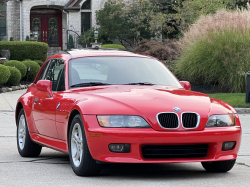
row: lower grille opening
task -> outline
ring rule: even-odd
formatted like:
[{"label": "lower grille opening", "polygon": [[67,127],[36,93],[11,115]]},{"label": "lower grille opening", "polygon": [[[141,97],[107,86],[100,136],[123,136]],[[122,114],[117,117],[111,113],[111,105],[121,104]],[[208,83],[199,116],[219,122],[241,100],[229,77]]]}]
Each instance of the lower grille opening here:
[{"label": "lower grille opening", "polygon": [[142,152],[143,158],[148,159],[164,159],[183,158],[201,158],[206,157],[208,148],[208,144],[200,144],[196,145],[146,145],[142,146]]}]

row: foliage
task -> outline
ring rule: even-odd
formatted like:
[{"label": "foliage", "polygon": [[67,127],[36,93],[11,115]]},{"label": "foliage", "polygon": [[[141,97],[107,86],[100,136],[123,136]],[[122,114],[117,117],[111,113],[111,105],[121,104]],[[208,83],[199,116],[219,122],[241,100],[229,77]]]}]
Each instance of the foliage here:
[{"label": "foliage", "polygon": [[20,72],[21,74],[21,78],[22,78],[26,75],[27,69],[27,68],[22,62],[14,60],[11,60],[4,63],[5,66],[8,66],[17,68]]},{"label": "foliage", "polygon": [[71,35],[69,35],[68,43],[68,47],[67,45],[68,49],[71,49],[75,48],[74,45],[73,36]]},{"label": "foliage", "polygon": [[37,62],[40,67],[42,66],[44,62],[40,60],[32,60],[36,62]]},{"label": "foliage", "polygon": [[133,42],[137,43],[144,38],[149,39],[156,36],[156,35],[161,33],[161,28],[162,18],[161,13],[158,9],[158,5],[156,5],[155,0],[151,1],[143,0],[133,0],[128,3],[127,1],[123,0],[110,0],[105,3],[104,8],[98,11],[96,15],[97,17],[97,24],[100,25],[99,34],[107,36],[111,40],[118,39],[124,46],[124,42],[128,44],[133,48],[134,46]]},{"label": "foliage", "polygon": [[33,81],[34,80],[36,76],[39,71],[40,67],[37,62],[33,61],[30,61],[29,60],[21,62],[28,68],[30,67],[30,71],[28,71],[26,75],[26,79],[31,80],[29,81]]},{"label": "foliage", "polygon": [[44,61],[47,57],[48,48],[48,44],[41,42],[35,42],[19,41],[7,42],[9,41],[5,42],[0,42],[0,52],[2,49],[9,50],[11,55],[10,59],[13,60],[24,61],[22,60],[27,59],[36,60],[36,59]]},{"label": "foliage", "polygon": [[8,80],[10,76],[10,72],[8,68],[8,67],[5,66],[0,64],[0,85],[3,84],[5,84]]},{"label": "foliage", "polygon": [[30,41],[30,37],[27,35],[26,37],[26,41]]},{"label": "foliage", "polygon": [[101,46],[103,47],[101,48],[113,48],[125,50],[125,47],[123,45],[115,44],[105,44]]},{"label": "foliage", "polygon": [[178,71],[181,76],[192,82],[206,84],[217,84],[231,92],[245,92],[246,80],[245,76],[247,71],[249,71],[250,63],[250,21],[248,18],[250,15],[250,11],[241,11],[229,12],[222,10],[213,15],[204,16],[197,22],[196,22],[184,36],[180,43],[183,50],[180,58],[178,61]]},{"label": "foliage", "polygon": [[20,71],[16,68],[8,66],[8,68],[10,72],[10,76],[7,82],[7,84],[12,85],[17,85],[19,83],[21,79],[21,75]]},{"label": "foliage", "polygon": [[178,44],[173,41],[171,41],[165,42],[165,43],[154,40],[144,40],[140,42],[138,47],[134,49],[134,51],[133,52],[142,54],[152,56],[160,60],[162,60],[166,61],[166,60],[170,61],[174,60],[178,57],[179,51]]},{"label": "foliage", "polygon": [[10,37],[10,41],[14,41],[13,37]]},{"label": "foliage", "polygon": [[228,103],[234,107],[243,108],[250,108],[250,104],[249,103],[247,104],[245,103],[246,95],[245,93],[220,93],[216,94],[209,94],[208,93],[209,97],[216,99],[221,100]]},{"label": "foliage", "polygon": [[[94,32],[95,30],[96,29],[92,28],[88,30],[84,33],[83,32],[80,39],[81,40],[77,42],[80,44],[81,43],[84,48],[87,45],[85,44],[90,45],[91,42],[95,42]],[[107,36],[103,35],[104,34],[99,32],[98,37],[98,42],[102,43],[106,43],[108,39]]]}]

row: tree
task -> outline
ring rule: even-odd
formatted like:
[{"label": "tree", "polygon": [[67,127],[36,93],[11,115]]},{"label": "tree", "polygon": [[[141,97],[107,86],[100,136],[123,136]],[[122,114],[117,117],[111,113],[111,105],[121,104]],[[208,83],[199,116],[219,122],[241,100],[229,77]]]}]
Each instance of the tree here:
[{"label": "tree", "polygon": [[158,11],[159,7],[155,0],[151,1],[147,0],[133,0],[129,2],[129,3],[123,0],[110,0],[106,2],[104,8],[98,11],[97,12],[97,23],[100,27],[99,29],[100,33],[108,36],[111,40],[118,39],[124,46],[124,42],[129,43],[130,47],[134,48],[134,43],[137,44],[140,40],[145,39],[149,39],[156,36],[156,35],[161,33],[161,24],[163,18],[162,13]]}]

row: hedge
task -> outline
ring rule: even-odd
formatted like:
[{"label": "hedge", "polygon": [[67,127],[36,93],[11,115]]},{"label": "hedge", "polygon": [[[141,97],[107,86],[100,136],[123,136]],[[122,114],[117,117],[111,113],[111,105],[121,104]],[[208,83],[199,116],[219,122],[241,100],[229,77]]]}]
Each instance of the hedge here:
[{"label": "hedge", "polygon": [[8,67],[5,66],[0,64],[0,85],[6,83],[8,80],[10,76],[10,72],[8,68]]},{"label": "hedge", "polygon": [[47,57],[48,49],[49,48],[48,44],[41,42],[22,41],[10,41],[12,42],[7,41],[5,42],[0,42],[0,52],[2,49],[9,50],[10,50],[11,55],[10,60],[15,60],[22,61],[26,59],[36,60],[40,60],[45,61]]},{"label": "hedge", "polygon": [[27,68],[27,70],[30,66],[30,70],[31,71],[27,72],[26,77],[29,81],[33,81],[35,78],[40,68],[40,67],[37,62],[33,61],[23,61],[23,63]]},{"label": "hedge", "polygon": [[8,66],[8,68],[10,72],[10,76],[7,82],[7,84],[12,85],[17,85],[19,83],[21,79],[21,75],[20,71],[16,68]]},{"label": "hedge", "polygon": [[104,44],[103,43],[102,48],[113,48],[125,50],[125,47],[123,45],[115,44]]},{"label": "hedge", "polygon": [[44,61],[38,60],[32,60],[38,63],[40,67],[43,65]]},{"label": "hedge", "polygon": [[22,62],[14,60],[11,60],[4,63],[5,66],[15,67],[16,68],[20,71],[21,75],[21,79],[22,78],[26,75],[27,71],[27,68]]}]

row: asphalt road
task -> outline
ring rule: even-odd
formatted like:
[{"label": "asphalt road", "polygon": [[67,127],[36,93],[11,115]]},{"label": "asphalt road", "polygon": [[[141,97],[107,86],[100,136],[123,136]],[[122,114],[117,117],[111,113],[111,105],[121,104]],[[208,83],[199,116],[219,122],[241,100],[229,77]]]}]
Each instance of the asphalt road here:
[{"label": "asphalt road", "polygon": [[70,165],[68,156],[64,154],[44,147],[41,154],[38,158],[23,158],[19,156],[16,146],[16,130],[14,118],[14,112],[0,112],[0,182],[0,186],[43,186],[41,187],[50,186],[82,186],[86,187],[93,186],[103,187],[144,186],[164,187],[171,186],[195,186],[210,187],[231,186],[250,187],[250,149],[249,145],[250,141],[250,114],[246,115],[240,115],[243,128],[243,132],[242,143],[238,158],[237,163],[231,171],[227,173],[209,173],[204,170],[200,163],[170,164],[111,164],[105,165],[101,175],[97,177],[79,177],[74,174]]}]

